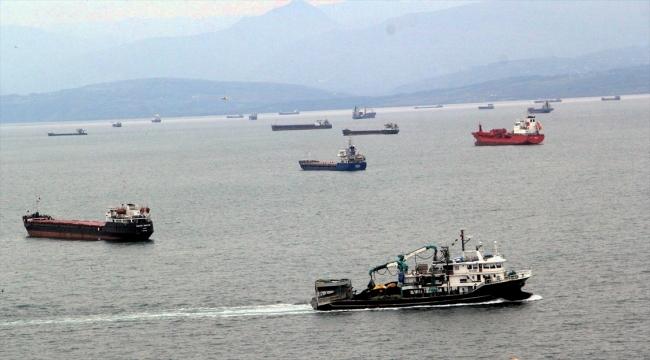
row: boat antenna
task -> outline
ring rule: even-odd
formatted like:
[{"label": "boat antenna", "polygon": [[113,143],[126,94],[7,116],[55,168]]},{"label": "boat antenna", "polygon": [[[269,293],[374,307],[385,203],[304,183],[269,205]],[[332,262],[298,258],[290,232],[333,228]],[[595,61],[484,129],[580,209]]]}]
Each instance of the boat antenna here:
[{"label": "boat antenna", "polygon": [[38,194],[38,190],[36,186],[36,210],[37,208],[36,212],[38,213],[39,212],[39,208],[40,196]]},{"label": "boat antenna", "polygon": [[461,233],[460,234],[460,238],[462,246],[462,251],[465,251],[465,244],[469,242],[471,240],[471,236],[467,237],[465,240],[464,229],[460,229]]}]

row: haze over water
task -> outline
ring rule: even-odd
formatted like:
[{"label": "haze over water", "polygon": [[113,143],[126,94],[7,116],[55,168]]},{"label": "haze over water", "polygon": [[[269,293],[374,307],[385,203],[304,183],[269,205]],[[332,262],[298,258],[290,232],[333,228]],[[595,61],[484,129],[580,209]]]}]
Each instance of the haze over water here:
[{"label": "haze over water", "polygon": [[[351,120],[350,110],[311,112],[293,116],[261,114],[258,121],[219,118],[165,119],[158,125],[146,120],[122,120],[123,128],[112,128],[109,121],[81,123],[0,126],[0,310],[0,352],[3,358],[67,359],[72,358],[359,358],[552,358],[597,359],[649,357],[648,256],[650,232],[650,96],[639,95],[606,102],[593,98],[565,99],[553,113],[537,115],[547,137],[540,146],[474,147],[471,130],[511,127],[533,101],[495,103],[495,110],[479,111],[476,104],[448,106],[439,109],[379,108],[376,120]],[[532,301],[468,306],[318,313],[308,305],[316,278],[350,278],[359,291],[368,283],[368,269],[425,244],[449,245],[462,229],[490,250],[494,239],[511,267],[532,269],[533,275],[523,290],[536,294]],[[58,218],[102,220],[105,205],[132,202],[151,207],[155,230],[151,242],[132,244],[29,239],[19,217],[35,208],[35,195],[41,195],[40,211]],[[312,159],[332,162],[345,142],[341,129],[378,129],[390,121],[401,126],[398,136],[354,136],[355,143],[368,160],[368,171],[352,173],[301,171],[298,163],[310,150]],[[325,117],[335,126],[332,130],[271,132],[271,124],[309,123]],[[46,132],[70,132],[82,126],[89,136],[47,137]]]}]

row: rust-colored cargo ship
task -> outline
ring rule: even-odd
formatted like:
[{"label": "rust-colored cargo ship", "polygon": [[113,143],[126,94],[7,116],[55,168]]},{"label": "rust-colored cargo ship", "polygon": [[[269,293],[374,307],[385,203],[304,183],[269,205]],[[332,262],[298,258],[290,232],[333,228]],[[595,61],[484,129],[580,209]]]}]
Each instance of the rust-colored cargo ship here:
[{"label": "rust-colored cargo ship", "polygon": [[119,207],[110,207],[106,210],[106,222],[82,220],[69,220],[55,219],[49,215],[39,214],[38,211],[30,215],[23,216],[23,223],[30,237],[38,237],[71,240],[83,240],[94,241],[98,240],[117,241],[141,241],[149,239],[153,232],[153,225],[149,207],[140,207],[134,204],[127,204]]},{"label": "rust-colored cargo ship", "polygon": [[535,116],[528,115],[527,118],[518,120],[515,124],[513,132],[507,132],[506,128],[500,129],[493,129],[488,132],[483,132],[481,124],[479,124],[479,132],[472,132],[472,134],[476,139],[475,146],[493,145],[532,145],[541,143],[544,139],[545,135],[541,133],[542,127],[540,123],[536,121]]}]

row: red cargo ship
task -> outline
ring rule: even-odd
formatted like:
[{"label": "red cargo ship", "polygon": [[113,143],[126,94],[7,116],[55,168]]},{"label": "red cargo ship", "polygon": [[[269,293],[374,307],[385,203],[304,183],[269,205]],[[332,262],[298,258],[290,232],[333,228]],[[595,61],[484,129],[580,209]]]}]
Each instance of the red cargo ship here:
[{"label": "red cargo ship", "polygon": [[55,219],[48,215],[40,214],[38,211],[30,215],[23,216],[23,223],[30,237],[40,237],[73,240],[85,240],[132,241],[141,241],[149,239],[153,232],[153,224],[148,207],[142,207],[132,204],[127,204],[120,207],[108,207],[106,215],[106,221],[71,220]]},{"label": "red cargo ship", "polygon": [[530,115],[525,119],[518,120],[515,124],[513,132],[508,133],[506,129],[493,129],[488,132],[483,132],[481,124],[479,124],[479,132],[472,132],[472,134],[476,139],[475,146],[491,145],[532,145],[541,143],[544,139],[545,135],[541,133],[542,127],[540,123],[536,121],[535,116]]}]

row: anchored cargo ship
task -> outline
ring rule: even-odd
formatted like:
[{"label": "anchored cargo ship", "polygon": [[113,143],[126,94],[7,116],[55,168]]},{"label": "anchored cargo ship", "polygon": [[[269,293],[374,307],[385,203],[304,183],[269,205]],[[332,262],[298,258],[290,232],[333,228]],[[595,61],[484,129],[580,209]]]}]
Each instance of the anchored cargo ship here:
[{"label": "anchored cargo ship", "polygon": [[533,101],[536,103],[544,103],[545,101],[552,102],[561,102],[563,101],[559,98],[554,98],[556,99],[551,99],[543,100],[541,99]]},{"label": "anchored cargo ship", "polygon": [[159,123],[161,122],[161,118],[159,114],[156,114],[151,120],[152,123]]},{"label": "anchored cargo ship", "polygon": [[352,130],[346,129],[342,130],[344,136],[359,135],[383,134],[399,134],[399,128],[397,124],[390,123],[384,125],[386,129],[380,130]]},{"label": "anchored cargo ship", "polygon": [[322,171],[357,171],[366,169],[366,158],[358,152],[357,148],[352,144],[352,140],[348,140],[348,147],[340,150],[338,155],[340,159],[340,163],[328,162],[323,162],[316,160],[300,160],[299,163],[303,170]]},{"label": "anchored cargo ship", "polygon": [[554,110],[549,103],[549,102],[550,101],[546,100],[543,105],[542,108],[536,109],[538,108],[528,108],[528,113],[549,113]]},{"label": "anchored cargo ship", "polygon": [[494,105],[493,104],[489,104],[485,106],[479,106],[478,109],[483,110],[490,109],[494,109]]},{"label": "anchored cargo ship", "polygon": [[364,108],[363,112],[362,110],[355,106],[353,110],[352,118],[354,119],[375,118],[376,114],[376,112],[371,109]]},{"label": "anchored cargo ship", "polygon": [[254,114],[250,114],[248,118],[250,119],[248,120],[257,120],[258,116],[257,113],[252,113]]},{"label": "anchored cargo ship", "polygon": [[87,135],[86,131],[82,129],[75,129],[77,130],[73,133],[48,133],[48,136],[68,136],[83,135]]},{"label": "anchored cargo ship", "polygon": [[230,118],[242,118],[244,117],[243,114],[238,114],[236,115],[228,115],[225,117]]},{"label": "anchored cargo ship", "polygon": [[540,123],[536,121],[535,116],[528,115],[526,119],[520,119],[515,122],[513,132],[508,133],[506,129],[493,129],[488,132],[483,132],[481,124],[479,124],[479,131],[471,133],[476,138],[475,146],[489,145],[532,145],[541,143],[544,139],[544,135],[542,132],[542,127]]},{"label": "anchored cargo ship", "polygon": [[442,105],[433,105],[431,106],[416,106],[413,108],[418,109],[436,108],[441,108],[444,106]]},{"label": "anchored cargo ship", "polygon": [[299,114],[299,111],[297,110],[293,110],[295,111],[285,112],[281,111],[280,110],[279,115],[295,115]]},{"label": "anchored cargo ship", "polygon": [[[493,253],[489,254],[482,249],[481,243],[473,250],[466,251],[465,245],[472,237],[465,238],[463,229],[460,238],[462,247],[461,257],[452,258],[448,246],[440,246],[440,256],[438,256],[438,246],[428,245],[405,254],[398,255],[398,259],[375,267],[369,270],[370,281],[366,289],[357,294],[349,279],[323,279],[315,281],[315,295],[311,300],[312,307],[316,310],[344,310],[374,308],[391,308],[474,303],[481,303],[497,299],[514,300],[525,300],[533,294],[521,291],[525,283],[532,275],[531,270],[520,270],[508,269],[506,265],[507,261],[499,252],[495,240]],[[397,281],[375,285],[376,274],[390,274],[390,269],[397,269]],[[415,268],[409,271],[408,259],[422,259],[415,262]],[[426,257],[419,255],[432,249],[434,253]]]},{"label": "anchored cargo ship", "polygon": [[115,122],[117,123],[112,123],[112,127],[122,127],[122,126],[121,122]]},{"label": "anchored cargo ship", "polygon": [[23,223],[29,236],[70,240],[80,240],[137,241],[148,240],[154,231],[149,208],[145,206],[141,207],[134,204],[127,204],[119,207],[108,207],[105,222],[82,220],[67,220],[55,219],[48,215],[40,214],[38,211],[30,215],[23,216]]},{"label": "anchored cargo ship", "polygon": [[308,130],[327,129],[331,129],[332,126],[327,119],[323,120],[318,120],[313,124],[305,124],[283,125],[272,125],[272,130],[275,131],[301,130]]},{"label": "anchored cargo ship", "polygon": [[620,96],[615,96],[613,97],[608,98],[606,97],[602,97],[601,100],[604,101],[619,100],[621,99]]}]

